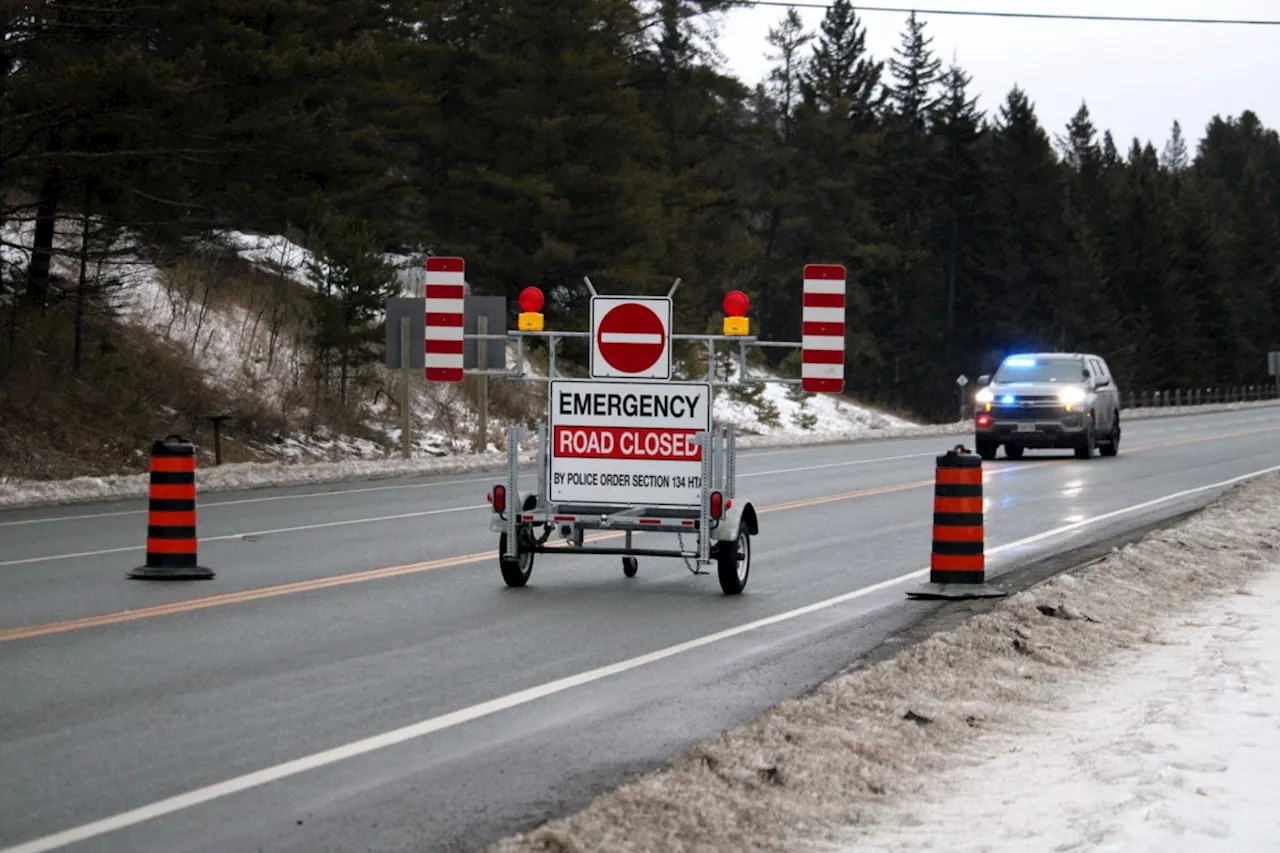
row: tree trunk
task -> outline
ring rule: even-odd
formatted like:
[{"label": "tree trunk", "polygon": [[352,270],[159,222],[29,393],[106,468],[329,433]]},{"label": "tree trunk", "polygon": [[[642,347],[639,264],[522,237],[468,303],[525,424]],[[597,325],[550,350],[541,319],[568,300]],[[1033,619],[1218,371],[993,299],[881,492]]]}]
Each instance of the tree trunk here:
[{"label": "tree trunk", "polygon": [[87,202],[82,221],[82,239],[79,254],[79,265],[74,316],[73,375],[79,376],[82,364],[87,278],[87,260],[89,252],[89,241],[91,218]]},{"label": "tree trunk", "polygon": [[[56,235],[56,222],[63,189],[63,179],[60,169],[55,165],[51,165],[46,172],[41,183],[37,202],[36,219],[32,254],[28,269],[27,295],[32,304],[43,305],[47,298],[54,240]],[[61,138],[57,132],[49,138],[48,147],[49,152],[61,151]]]}]

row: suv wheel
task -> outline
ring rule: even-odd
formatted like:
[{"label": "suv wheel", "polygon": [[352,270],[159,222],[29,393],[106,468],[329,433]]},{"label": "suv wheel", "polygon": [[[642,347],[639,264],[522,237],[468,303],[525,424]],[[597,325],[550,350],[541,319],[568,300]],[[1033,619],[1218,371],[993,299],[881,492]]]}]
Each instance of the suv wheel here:
[{"label": "suv wheel", "polygon": [[1004,447],[1006,457],[1011,460],[1018,460],[1022,458],[1024,454],[1024,449],[1021,445],[1007,444]]},{"label": "suv wheel", "polygon": [[995,458],[999,445],[997,442],[984,439],[976,439],[975,442],[976,451],[981,458],[989,461]]},{"label": "suv wheel", "polygon": [[1097,448],[1096,427],[1096,423],[1091,417],[1090,424],[1085,435],[1075,447],[1075,457],[1079,459],[1091,459],[1095,454]]},{"label": "suv wheel", "polygon": [[1101,454],[1106,457],[1115,457],[1118,453],[1120,444],[1121,434],[1120,417],[1118,412],[1114,418],[1111,430],[1110,430],[1107,441],[1100,445]]}]

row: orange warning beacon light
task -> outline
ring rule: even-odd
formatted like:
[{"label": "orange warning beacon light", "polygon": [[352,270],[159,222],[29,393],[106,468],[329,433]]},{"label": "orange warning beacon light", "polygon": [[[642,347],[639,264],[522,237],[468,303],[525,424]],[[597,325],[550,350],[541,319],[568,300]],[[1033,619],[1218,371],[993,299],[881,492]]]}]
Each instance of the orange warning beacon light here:
[{"label": "orange warning beacon light", "polygon": [[750,326],[749,319],[745,316],[750,306],[750,301],[746,294],[738,289],[725,295],[723,306],[726,316],[723,321],[723,335],[728,336],[743,336],[748,335]]},{"label": "orange warning beacon light", "polygon": [[518,330],[523,331],[541,332],[544,327],[544,318],[540,310],[544,304],[544,297],[539,287],[529,286],[523,289],[519,295],[518,300],[521,310],[518,320]]}]

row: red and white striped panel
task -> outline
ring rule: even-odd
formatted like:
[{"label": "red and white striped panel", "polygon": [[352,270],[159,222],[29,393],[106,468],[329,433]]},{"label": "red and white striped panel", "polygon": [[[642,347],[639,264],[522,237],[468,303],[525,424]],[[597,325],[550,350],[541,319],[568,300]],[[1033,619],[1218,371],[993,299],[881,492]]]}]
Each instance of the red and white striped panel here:
[{"label": "red and white striped panel", "polygon": [[802,350],[802,389],[812,393],[839,393],[843,391],[844,380],[846,269],[841,265],[808,264],[804,267]]},{"label": "red and white striped panel", "polygon": [[426,262],[425,307],[425,377],[427,381],[461,382],[464,374],[464,326],[465,264],[461,257],[429,257]]}]

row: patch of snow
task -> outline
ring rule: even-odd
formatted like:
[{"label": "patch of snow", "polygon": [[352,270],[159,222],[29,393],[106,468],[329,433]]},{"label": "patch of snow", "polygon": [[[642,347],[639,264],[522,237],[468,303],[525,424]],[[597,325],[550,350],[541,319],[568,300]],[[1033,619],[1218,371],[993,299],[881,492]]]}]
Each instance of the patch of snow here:
[{"label": "patch of snow", "polygon": [[[889,430],[918,429],[918,424],[862,406],[843,396],[806,393],[798,386],[770,381],[750,389],[715,389],[714,419],[721,424],[732,425],[744,437],[801,439],[812,437],[819,442],[837,436],[844,439],[884,434]],[[754,378],[778,380],[778,374],[755,367],[749,375]],[[736,365],[728,372],[732,380],[737,377],[738,369]]]},{"label": "patch of snow", "polygon": [[1032,734],[993,738],[970,752],[971,765],[933,779],[926,795],[891,805],[873,828],[854,834],[847,853],[899,853],[935,849],[997,853],[1094,849],[1172,853],[1280,850],[1280,821],[1274,808],[1274,773],[1280,761],[1280,665],[1274,651],[1280,647],[1280,571],[1274,571],[1231,596],[1210,602],[1150,639],[1157,645],[1140,656],[1136,651],[1095,678],[1068,679],[1061,685],[1059,706],[1035,711]]},{"label": "patch of snow", "polygon": [[303,247],[280,235],[261,235],[238,231],[226,231],[219,234],[220,242],[232,249],[238,255],[266,271],[279,275],[306,287],[313,287],[308,271],[309,264],[316,262],[314,255]]},{"label": "patch of snow", "polygon": [[787,851],[1026,850],[1277,850],[1280,834],[1269,794],[1280,755],[1280,697],[1274,651],[1280,635],[1274,612],[1280,600],[1280,475],[1251,481],[1215,499],[1202,512],[1088,566],[991,605],[992,609],[884,660],[843,673],[804,697],[782,703],[752,722],[690,748],[660,769],[597,799],[579,812],[491,845],[492,853],[592,850]]},{"label": "patch of snow", "polygon": [[202,368],[208,385],[280,405],[303,381],[302,343],[293,336],[272,331],[270,321],[239,305],[225,307],[208,304],[209,294],[197,284],[168,281],[163,273],[150,265],[138,264],[139,272],[121,307],[123,319],[179,346]]}]

